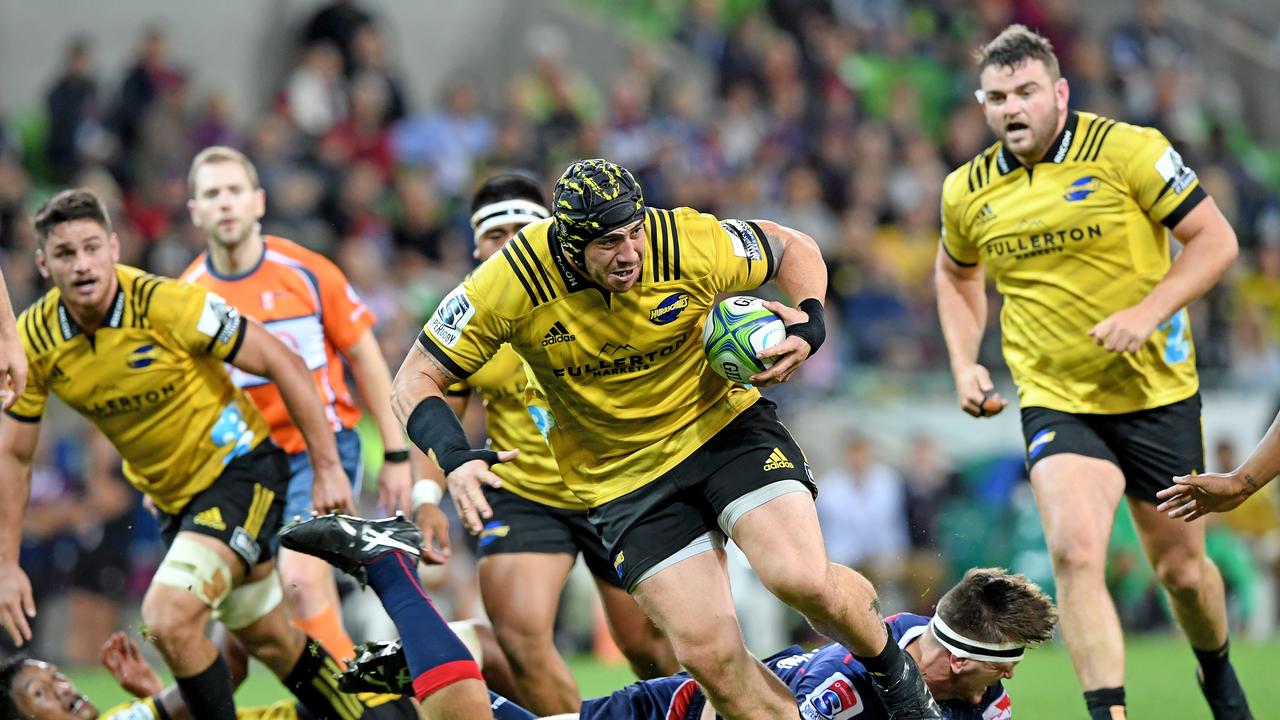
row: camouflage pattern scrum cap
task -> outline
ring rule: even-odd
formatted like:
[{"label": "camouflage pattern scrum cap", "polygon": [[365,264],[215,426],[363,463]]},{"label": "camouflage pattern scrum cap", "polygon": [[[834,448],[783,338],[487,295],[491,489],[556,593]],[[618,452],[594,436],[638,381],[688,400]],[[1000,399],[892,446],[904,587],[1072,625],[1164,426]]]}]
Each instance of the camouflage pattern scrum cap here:
[{"label": "camouflage pattern scrum cap", "polygon": [[552,199],[555,231],[560,244],[568,256],[581,268],[584,249],[590,241],[642,218],[644,213],[643,194],[639,184],[628,170],[617,164],[601,159],[590,159],[575,162],[569,166],[556,183]]}]

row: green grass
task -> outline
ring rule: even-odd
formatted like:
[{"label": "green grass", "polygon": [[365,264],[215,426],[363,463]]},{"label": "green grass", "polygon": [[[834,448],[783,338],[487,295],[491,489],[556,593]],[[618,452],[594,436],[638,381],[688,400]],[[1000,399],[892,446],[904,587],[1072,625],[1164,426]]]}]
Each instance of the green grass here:
[{"label": "green grass", "polygon": [[[1194,681],[1194,660],[1189,650],[1181,640],[1160,636],[1131,639],[1128,651],[1128,697],[1131,718],[1194,720],[1210,717]],[[1039,720],[1078,720],[1084,716],[1083,702],[1065,650],[1058,644],[1031,652],[1008,686],[1014,699],[1015,717]],[[1280,639],[1265,643],[1233,643],[1233,661],[1250,696],[1252,707],[1257,718],[1280,718]],[[577,657],[570,662],[585,697],[604,694],[631,681],[631,675],[625,667],[605,666],[588,657]],[[68,673],[102,710],[126,699],[125,693],[116,687],[106,671],[86,669]],[[256,666],[236,698],[242,706],[267,703],[286,697],[288,693],[260,666]]]}]

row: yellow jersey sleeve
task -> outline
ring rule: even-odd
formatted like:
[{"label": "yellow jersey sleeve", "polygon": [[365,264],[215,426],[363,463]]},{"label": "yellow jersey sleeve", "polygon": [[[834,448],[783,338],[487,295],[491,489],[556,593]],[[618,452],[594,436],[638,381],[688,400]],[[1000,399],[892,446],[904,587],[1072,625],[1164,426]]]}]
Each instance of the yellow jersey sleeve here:
[{"label": "yellow jersey sleeve", "polygon": [[148,299],[147,313],[153,326],[167,331],[179,346],[193,355],[211,355],[226,362],[233,362],[247,332],[247,321],[219,295],[200,286],[181,281],[165,280],[156,286],[153,298]]},{"label": "yellow jersey sleeve", "polygon": [[[978,245],[965,229],[964,214],[967,209],[965,171],[968,165],[949,174],[943,184],[940,213],[941,219],[941,246],[948,256],[958,264],[964,266],[974,266],[979,262],[980,253]],[[981,156],[972,162],[981,163]]]},{"label": "yellow jersey sleeve", "polygon": [[1196,172],[1186,164],[1162,133],[1155,129],[1117,123],[1113,139],[1105,146],[1115,169],[1123,174],[1122,181],[1140,208],[1153,220],[1170,228],[1174,227],[1207,196],[1201,186]]},{"label": "yellow jersey sleeve", "polygon": [[20,314],[17,320],[19,334],[28,363],[28,376],[24,392],[6,414],[17,420],[27,422],[38,422],[42,417],[46,406],[48,394],[47,379],[41,352],[46,343],[51,343],[51,335],[45,332],[44,321],[37,309],[46,301],[43,299]]},{"label": "yellow jersey sleeve", "polygon": [[435,358],[455,377],[465,379],[482,367],[510,337],[514,318],[530,310],[529,305],[507,265],[500,261],[500,252],[488,260],[443,299],[420,333],[417,340],[423,349]]},{"label": "yellow jersey sleeve", "polygon": [[776,263],[765,234],[756,222],[731,219],[717,221],[714,216],[683,208],[677,211],[694,232],[695,237],[702,234],[714,250],[712,277],[716,292],[730,292],[755,289],[769,281],[776,272]]}]

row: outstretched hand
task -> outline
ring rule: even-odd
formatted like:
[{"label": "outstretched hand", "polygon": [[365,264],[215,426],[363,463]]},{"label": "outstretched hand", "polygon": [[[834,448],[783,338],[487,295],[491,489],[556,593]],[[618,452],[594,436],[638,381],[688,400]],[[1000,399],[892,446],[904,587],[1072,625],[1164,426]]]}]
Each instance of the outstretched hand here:
[{"label": "outstretched hand", "polygon": [[[460,465],[447,475],[448,489],[464,527],[472,534],[480,533],[484,525],[483,521],[492,517],[492,511],[483,494],[482,485],[497,488],[502,487],[502,481],[484,460],[474,459]],[[496,452],[498,462],[509,462],[518,456],[519,449]]]}]

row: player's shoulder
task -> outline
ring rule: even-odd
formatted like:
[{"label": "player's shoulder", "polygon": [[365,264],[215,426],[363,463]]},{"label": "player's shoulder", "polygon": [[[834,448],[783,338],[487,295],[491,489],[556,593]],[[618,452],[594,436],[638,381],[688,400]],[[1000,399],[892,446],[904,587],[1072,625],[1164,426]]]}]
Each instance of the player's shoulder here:
[{"label": "player's shoulder", "polygon": [[58,328],[58,311],[61,294],[55,286],[33,302],[17,316],[16,322],[19,333],[29,357],[37,357],[46,353],[53,349],[63,337],[62,333],[55,332]]},{"label": "player's shoulder", "polygon": [[1081,138],[1078,149],[1072,156],[1071,160],[1121,165],[1133,159],[1135,155],[1157,148],[1163,148],[1169,145],[1169,141],[1162,132],[1155,128],[1133,124],[1104,116],[1081,111],[1079,115],[1078,133]]},{"label": "player's shoulder", "polygon": [[1000,148],[1000,142],[995,142],[969,160],[951,171],[944,180],[942,191],[943,206],[957,206],[969,198],[976,196],[993,185],[1000,174],[997,164],[997,158]]},{"label": "player's shoulder", "polygon": [[648,243],[645,272],[656,282],[704,277],[713,273],[718,259],[725,256],[718,245],[727,239],[734,255],[751,260],[766,260],[765,239],[762,229],[751,219],[723,218],[690,207],[678,207],[670,210],[646,208],[646,223]]},{"label": "player's shoulder", "polygon": [[310,269],[321,269],[336,268],[335,264],[328,258],[322,254],[295,242],[279,236],[263,235],[265,257],[263,261],[289,265],[298,265]]},{"label": "player's shoulder", "polygon": [[1012,716],[1012,700],[1007,691],[999,681],[987,688],[978,706],[982,711],[981,720],[1010,720]]},{"label": "player's shoulder", "polygon": [[483,262],[464,282],[469,300],[474,303],[478,300],[497,314],[508,319],[514,319],[528,314],[536,308],[567,297],[570,291],[569,285],[577,281],[576,277],[566,265],[564,259],[555,255],[552,251],[549,235],[552,219],[531,223],[507,241],[500,250]]}]

